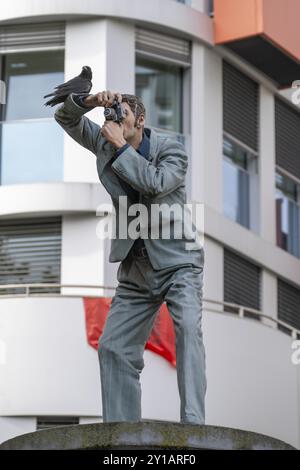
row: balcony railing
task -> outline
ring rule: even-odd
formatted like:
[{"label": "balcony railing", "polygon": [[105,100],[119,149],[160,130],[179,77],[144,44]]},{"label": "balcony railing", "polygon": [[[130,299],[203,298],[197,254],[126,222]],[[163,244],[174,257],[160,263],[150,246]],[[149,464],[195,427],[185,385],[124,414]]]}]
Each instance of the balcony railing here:
[{"label": "balcony railing", "polygon": [[[0,299],[7,298],[46,297],[74,297],[81,298],[85,295],[91,297],[102,297],[104,291],[115,291],[116,287],[112,286],[98,285],[59,284],[49,283],[33,284],[9,284],[0,286]],[[203,302],[210,305],[204,307],[204,311],[209,312],[223,314],[231,316],[236,315],[240,318],[251,317],[275,329],[284,329],[284,332],[288,332],[293,339],[300,339],[300,330],[277,318],[265,314],[258,310],[245,306],[233,303],[205,298],[203,298]],[[73,291],[79,289],[87,292],[84,294],[79,294]],[[8,294],[6,290],[13,290],[15,294]],[[95,290],[99,290],[99,294],[95,294]],[[64,293],[59,293],[62,289],[64,290]],[[53,288],[53,293],[49,292]],[[16,289],[21,292],[16,293]],[[88,293],[89,289],[93,292]],[[70,291],[67,294],[66,290]]]}]

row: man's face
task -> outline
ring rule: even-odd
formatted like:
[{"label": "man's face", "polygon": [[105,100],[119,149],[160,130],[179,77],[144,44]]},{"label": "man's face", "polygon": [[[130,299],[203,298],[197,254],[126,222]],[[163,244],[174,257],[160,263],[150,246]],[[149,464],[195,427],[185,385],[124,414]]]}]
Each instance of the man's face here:
[{"label": "man's face", "polygon": [[124,132],[124,136],[125,140],[133,138],[137,133],[142,133],[142,127],[143,127],[145,122],[144,117],[143,115],[140,116],[136,124],[141,126],[139,129],[135,126],[135,122],[136,120],[135,116],[127,102],[123,102],[122,101],[121,106],[125,115],[125,117],[123,121]]}]

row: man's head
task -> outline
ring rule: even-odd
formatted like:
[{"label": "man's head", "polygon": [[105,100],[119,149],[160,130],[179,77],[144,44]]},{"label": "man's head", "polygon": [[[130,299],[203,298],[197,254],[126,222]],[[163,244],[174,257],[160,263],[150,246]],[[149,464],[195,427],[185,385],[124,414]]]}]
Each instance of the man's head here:
[{"label": "man's head", "polygon": [[142,136],[144,128],[145,122],[146,111],[143,103],[140,98],[134,95],[126,94],[122,94],[122,102],[121,106],[125,113],[125,119],[123,120],[124,132],[124,137],[126,140],[130,140],[138,136]]}]

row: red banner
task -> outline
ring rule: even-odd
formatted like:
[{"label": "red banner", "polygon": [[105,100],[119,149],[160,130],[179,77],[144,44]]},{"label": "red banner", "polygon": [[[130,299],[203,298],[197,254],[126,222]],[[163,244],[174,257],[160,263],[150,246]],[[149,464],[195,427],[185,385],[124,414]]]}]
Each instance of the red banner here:
[{"label": "red banner", "polygon": [[[156,316],[150,336],[145,348],[150,350],[160,355],[170,362],[176,368],[176,363],[175,336],[173,321],[165,303],[164,302]],[[93,348],[98,349],[98,341],[102,334],[104,329],[106,318],[107,317],[112,299],[108,297],[97,298],[91,297],[83,297],[85,313],[87,337],[89,343]]]}]

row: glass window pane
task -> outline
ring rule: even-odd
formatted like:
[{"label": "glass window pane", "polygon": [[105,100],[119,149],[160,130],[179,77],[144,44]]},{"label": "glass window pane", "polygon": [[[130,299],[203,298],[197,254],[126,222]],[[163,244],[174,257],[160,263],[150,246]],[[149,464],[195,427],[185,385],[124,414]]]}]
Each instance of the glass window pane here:
[{"label": "glass window pane", "polygon": [[282,193],[293,201],[297,202],[298,200],[298,195],[300,192],[300,186],[296,182],[289,178],[281,174],[277,173],[276,176],[276,188],[280,190]]},{"label": "glass window pane", "polygon": [[4,120],[29,119],[36,118],[53,117],[53,109],[45,106],[43,96],[51,92],[55,86],[64,82],[64,51],[48,51],[44,52],[9,54],[5,60],[5,69],[4,80],[6,84],[7,92],[7,102],[4,108]]},{"label": "glass window pane", "polygon": [[224,138],[223,143],[223,154],[230,159],[233,163],[246,170],[248,169],[249,152],[248,152],[244,149],[229,139],[228,138]]},{"label": "glass window pane", "polygon": [[249,174],[241,170],[236,166],[224,159],[223,162],[223,211],[225,216],[238,223],[248,228],[250,225],[250,206],[249,202],[250,198],[249,191]]},{"label": "glass window pane", "polygon": [[237,195],[237,187],[236,183],[237,177],[237,169],[235,167],[225,160],[223,160],[223,201],[224,215],[231,219],[235,221],[237,217],[238,208],[237,207],[238,200]]},{"label": "glass window pane", "polygon": [[61,181],[63,178],[63,131],[53,119],[39,122],[31,122],[31,121],[4,123],[0,127],[0,146],[2,158],[1,173],[1,184],[11,184],[53,181]]},{"label": "glass window pane", "polygon": [[300,206],[286,196],[282,190],[277,188],[276,193],[276,203],[277,245],[295,256],[300,257]]},{"label": "glass window pane", "polygon": [[0,180],[1,184],[11,184],[54,181],[60,181],[63,177],[63,133],[61,129],[53,119],[54,109],[45,106],[43,96],[51,92],[53,88],[64,81],[64,51],[44,51],[38,52],[9,54],[4,59],[4,77],[7,91],[6,98],[6,103],[3,107],[2,122],[0,122],[0,140],[1,162]]},{"label": "glass window pane", "polygon": [[291,201],[288,201],[288,209],[287,207],[288,215],[288,230],[289,234],[288,239],[288,251],[295,256],[300,257],[300,209],[298,205]]},{"label": "glass window pane", "polygon": [[147,124],[153,127],[164,129],[179,133],[182,133],[182,70],[180,66],[169,65],[144,59],[137,58],[136,73],[136,95],[141,98],[146,108],[146,120]]}]

